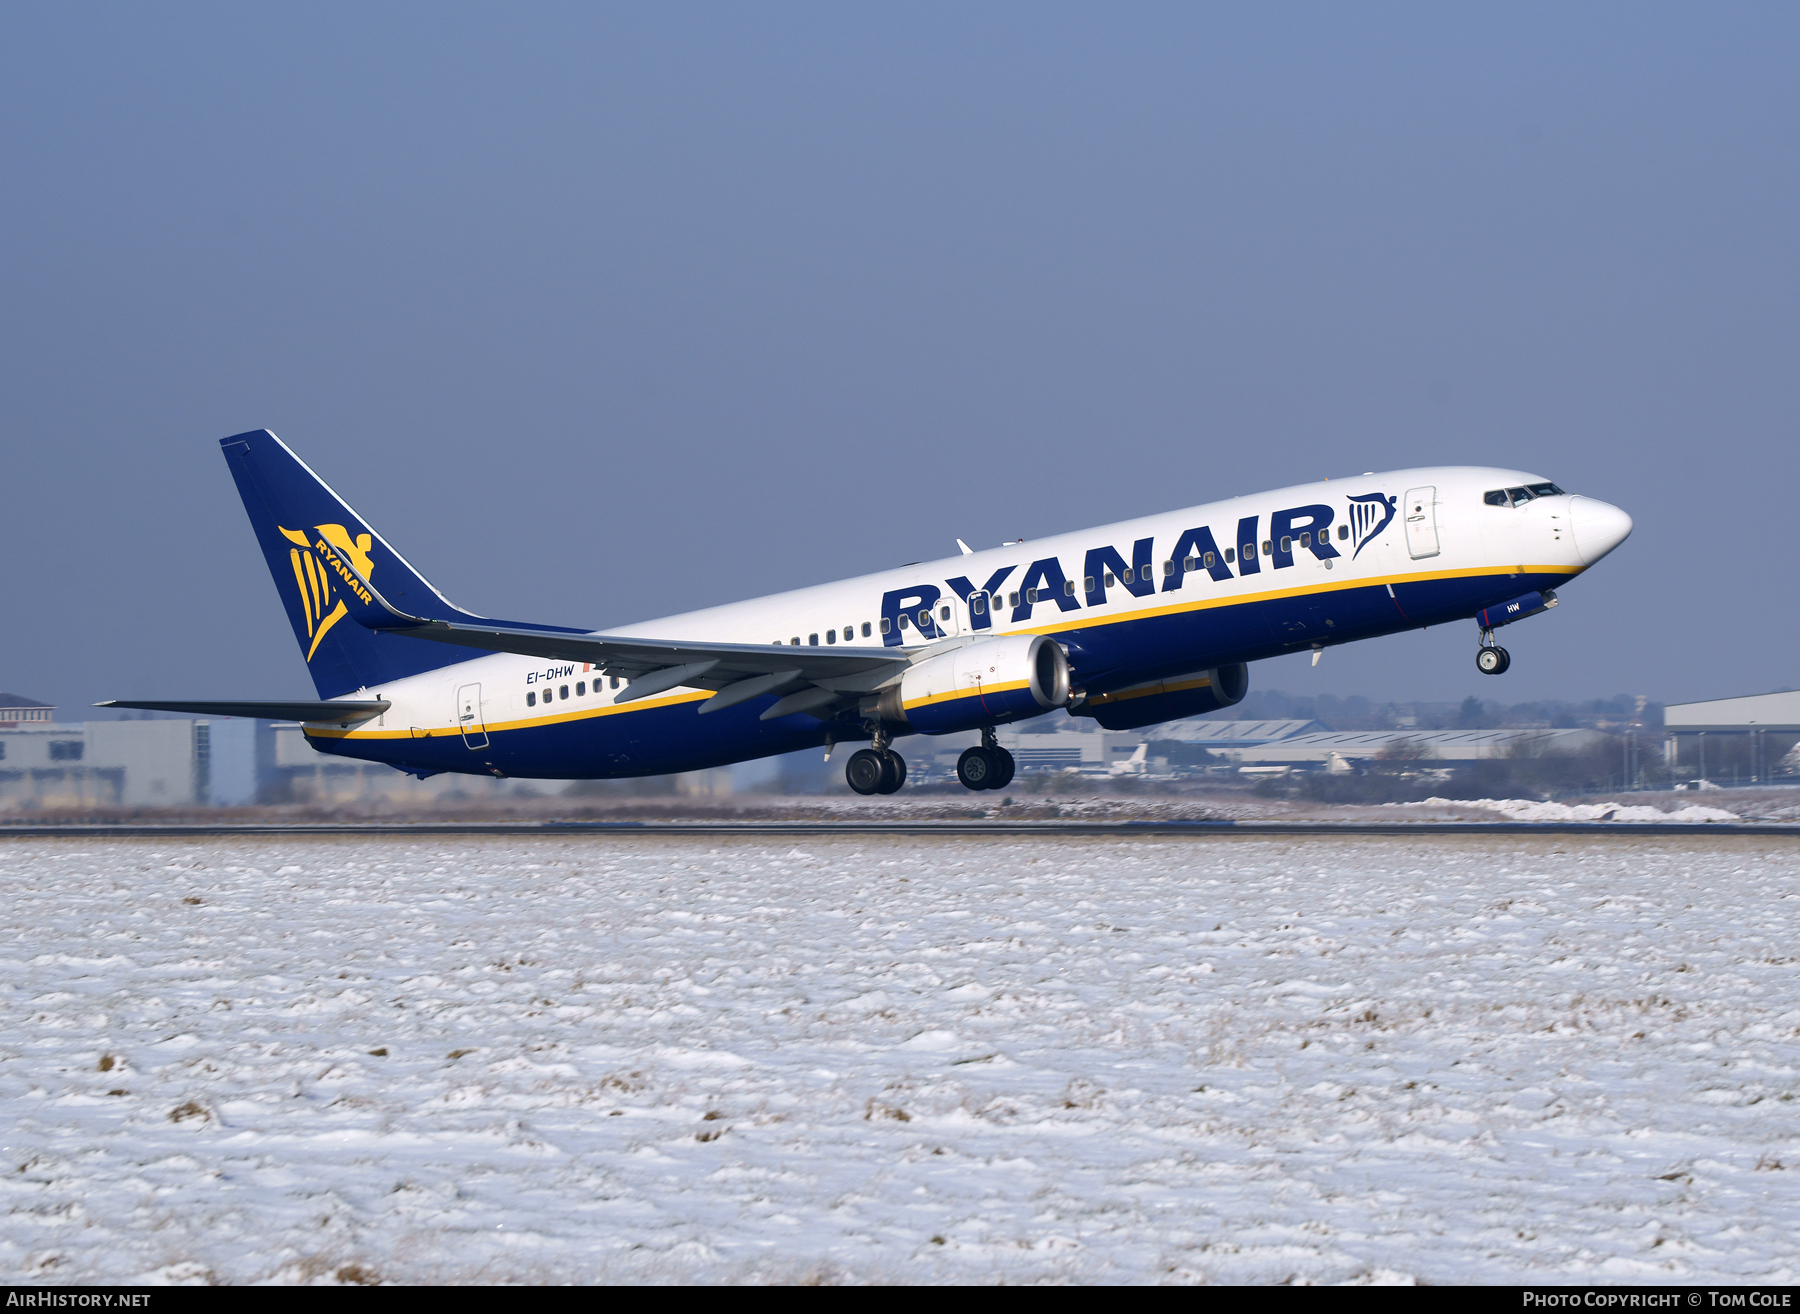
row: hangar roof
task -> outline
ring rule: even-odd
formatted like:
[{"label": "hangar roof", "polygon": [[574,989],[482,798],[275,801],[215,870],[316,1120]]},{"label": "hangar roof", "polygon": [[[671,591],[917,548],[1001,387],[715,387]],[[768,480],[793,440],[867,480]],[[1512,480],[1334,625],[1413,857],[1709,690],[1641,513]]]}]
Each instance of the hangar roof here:
[{"label": "hangar roof", "polygon": [[1737,731],[1754,729],[1800,731],[1800,691],[1783,691],[1749,696],[1666,705],[1664,711],[1664,729],[1678,732],[1707,730]]}]

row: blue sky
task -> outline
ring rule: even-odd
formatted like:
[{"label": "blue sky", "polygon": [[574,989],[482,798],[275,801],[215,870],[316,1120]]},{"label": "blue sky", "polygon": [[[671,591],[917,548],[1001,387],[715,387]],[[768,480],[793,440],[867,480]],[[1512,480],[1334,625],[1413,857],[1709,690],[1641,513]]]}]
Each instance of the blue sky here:
[{"label": "blue sky", "polygon": [[1706,697],[1800,684],[1787,540],[1799,483],[1800,11],[1790,6],[493,6],[11,7],[0,18],[1,419],[10,498],[0,517],[8,622],[0,631],[0,687],[73,707],[107,697],[310,696],[310,685],[216,447],[219,436],[266,425],[288,441],[453,599],[479,612],[600,627],[939,555],[954,544],[1034,536],[1327,475],[1441,462],[1516,464],[1627,507],[1638,532],[1547,615],[1508,634],[1515,664],[1501,681],[1474,673],[1472,624],[1261,665],[1259,686],[1384,697]]}]

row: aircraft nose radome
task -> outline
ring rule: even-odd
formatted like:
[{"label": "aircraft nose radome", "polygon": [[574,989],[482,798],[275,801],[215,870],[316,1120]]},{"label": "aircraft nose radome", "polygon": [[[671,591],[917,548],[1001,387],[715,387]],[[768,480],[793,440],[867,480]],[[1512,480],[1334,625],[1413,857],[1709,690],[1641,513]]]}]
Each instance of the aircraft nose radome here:
[{"label": "aircraft nose radome", "polygon": [[1626,539],[1633,530],[1632,518],[1620,508],[1591,498],[1577,496],[1571,499],[1570,518],[1578,554],[1585,565],[1592,565],[1610,552]]}]

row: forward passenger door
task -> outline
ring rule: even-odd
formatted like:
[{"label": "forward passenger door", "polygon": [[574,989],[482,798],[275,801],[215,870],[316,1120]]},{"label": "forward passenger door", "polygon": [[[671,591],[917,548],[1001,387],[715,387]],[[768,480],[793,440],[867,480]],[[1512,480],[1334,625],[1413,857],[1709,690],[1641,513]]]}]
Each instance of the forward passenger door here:
[{"label": "forward passenger door", "polygon": [[1435,486],[1408,489],[1403,506],[1405,537],[1410,556],[1415,560],[1439,555],[1440,549],[1435,517]]}]

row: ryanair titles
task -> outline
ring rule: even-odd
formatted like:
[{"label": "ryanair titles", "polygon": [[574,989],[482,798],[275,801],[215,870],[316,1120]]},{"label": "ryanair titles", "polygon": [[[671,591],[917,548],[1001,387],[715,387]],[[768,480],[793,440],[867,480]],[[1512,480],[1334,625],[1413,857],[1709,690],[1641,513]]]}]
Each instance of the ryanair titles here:
[{"label": "ryanair titles", "polygon": [[[1395,517],[1397,500],[1378,492],[1351,497],[1351,516],[1333,532],[1336,515],[1331,505],[1315,504],[1272,512],[1266,537],[1259,535],[1260,516],[1241,517],[1227,542],[1221,544],[1209,525],[1184,530],[1158,568],[1152,537],[1133,542],[1129,561],[1114,544],[1088,549],[1079,576],[1068,576],[1059,557],[1031,561],[1015,581],[1016,565],[1001,568],[979,583],[966,575],[946,580],[949,587],[965,604],[972,630],[992,629],[996,612],[1006,608],[1011,625],[1030,621],[1037,605],[1055,605],[1061,613],[1106,605],[1113,588],[1137,598],[1180,591],[1189,574],[1204,573],[1217,582],[1254,574],[1293,567],[1296,552],[1308,553],[1328,566],[1343,555],[1333,543],[1334,536],[1354,555],[1386,529]],[[891,647],[945,636],[937,607],[944,592],[933,583],[885,592],[881,606],[883,642]]]}]

